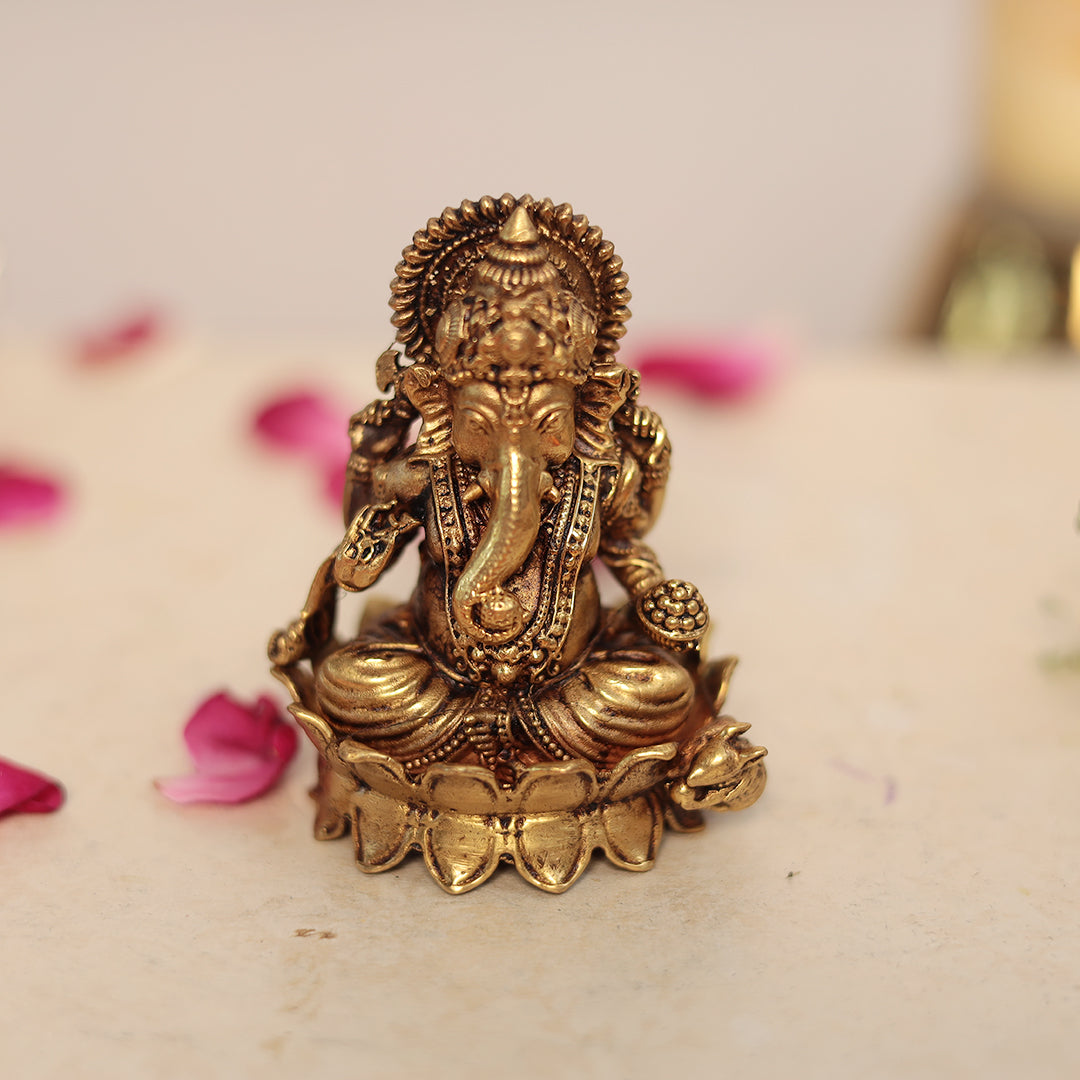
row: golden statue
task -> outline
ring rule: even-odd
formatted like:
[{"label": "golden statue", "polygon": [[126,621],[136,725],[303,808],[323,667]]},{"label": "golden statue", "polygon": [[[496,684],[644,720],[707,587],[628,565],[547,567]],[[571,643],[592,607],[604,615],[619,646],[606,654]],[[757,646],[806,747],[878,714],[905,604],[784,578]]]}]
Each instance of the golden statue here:
[{"label": "golden statue", "polygon": [[[683,832],[703,827],[702,809],[732,810],[754,803],[765,785],[764,751],[742,738],[748,727],[720,716],[734,659],[703,663],[698,649],[708,625],[708,609],[695,586],[665,577],[654,553],[641,541],[661,510],[671,447],[659,417],[637,402],[637,375],[613,359],[628,316],[627,278],[610,242],[568,205],[506,195],[448,209],[415,235],[395,273],[391,303],[404,357],[389,349],[375,365],[382,397],[353,417],[345,497],[346,536],[318,570],[303,612],[268,647],[275,674],[293,693],[291,710],[320,751],[316,836],[329,839],[351,831],[363,870],[387,870],[418,848],[437,882],[454,894],[479,886],[503,859],[539,888],[560,893],[577,879],[597,847],[621,868],[651,868],[665,823]],[[356,635],[343,642],[333,635],[338,589],[367,590],[417,533],[421,536],[419,581],[408,604],[369,604]],[[632,599],[616,611],[603,608],[590,562],[599,556]]]}]

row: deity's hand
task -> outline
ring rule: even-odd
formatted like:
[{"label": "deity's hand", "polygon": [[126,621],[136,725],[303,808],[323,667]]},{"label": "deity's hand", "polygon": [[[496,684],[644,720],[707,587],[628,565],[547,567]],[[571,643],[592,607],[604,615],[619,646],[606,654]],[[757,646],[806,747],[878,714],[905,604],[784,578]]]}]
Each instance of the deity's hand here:
[{"label": "deity's hand", "polygon": [[670,454],[671,444],[665,428],[658,415],[646,406],[634,405],[623,410],[616,414],[614,421],[624,439],[633,446],[635,458],[648,470],[666,469]]},{"label": "deity's hand", "polygon": [[302,615],[290,623],[286,629],[277,632],[272,636],[268,645],[268,656],[272,664],[280,667],[299,662],[326,643],[330,636],[329,618],[324,611],[317,611],[309,615]]},{"label": "deity's hand", "polygon": [[438,376],[436,369],[429,364],[419,363],[406,368],[402,376],[402,388],[410,404],[423,416],[427,416],[446,407],[446,385]]},{"label": "deity's hand", "polygon": [[410,514],[388,503],[363,506],[353,519],[333,558],[333,577],[339,585],[351,591],[357,591],[370,587],[384,570],[394,554],[399,536],[416,528],[420,522]]},{"label": "deity's hand", "polygon": [[688,582],[671,579],[660,582],[640,595],[636,602],[637,613],[647,633],[657,643],[676,652],[686,652],[698,647],[708,628],[709,620],[708,608],[698,589]]},{"label": "deity's hand", "polygon": [[268,657],[273,665],[281,667],[298,662],[306,657],[308,653],[308,648],[304,632],[304,625],[302,619],[296,619],[284,630],[278,631],[272,635],[267,649]]}]

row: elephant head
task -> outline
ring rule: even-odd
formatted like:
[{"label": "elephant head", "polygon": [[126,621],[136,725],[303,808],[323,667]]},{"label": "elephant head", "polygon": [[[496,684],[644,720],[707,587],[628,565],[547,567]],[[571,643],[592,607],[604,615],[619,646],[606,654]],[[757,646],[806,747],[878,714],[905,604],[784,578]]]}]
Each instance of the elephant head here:
[{"label": "elephant head", "polygon": [[478,468],[477,489],[469,494],[487,496],[492,505],[486,530],[454,587],[452,602],[455,618],[469,636],[496,645],[515,638],[523,629],[523,614],[518,600],[502,585],[527,559],[538,537],[543,499],[553,495],[551,468],[564,462],[573,450],[575,435],[575,387],[565,380],[533,383],[516,400],[489,382],[470,382],[454,391],[452,439],[456,453],[463,461]]},{"label": "elephant head", "polygon": [[[575,453],[596,458],[610,442],[609,418],[630,390],[628,373],[610,362],[595,364],[596,319],[564,281],[524,206],[519,206],[508,218],[458,294],[446,303],[435,329],[432,362],[408,369],[405,389],[424,420],[416,444],[421,454],[440,456],[451,453],[478,470],[467,500],[486,496],[491,506],[486,529],[454,586],[451,601],[454,618],[467,635],[484,644],[499,645],[515,639],[525,626],[522,605],[504,585],[526,562],[538,538],[544,499],[557,497],[551,471]],[[606,387],[608,393],[590,392],[593,383]]]}]

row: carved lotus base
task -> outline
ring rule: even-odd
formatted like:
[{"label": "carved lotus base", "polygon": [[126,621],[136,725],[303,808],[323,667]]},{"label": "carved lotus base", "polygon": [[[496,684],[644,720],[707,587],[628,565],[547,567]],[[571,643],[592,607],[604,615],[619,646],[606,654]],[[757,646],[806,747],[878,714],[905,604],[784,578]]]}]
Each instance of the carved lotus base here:
[{"label": "carved lotus base", "polygon": [[[732,810],[752,805],[765,787],[764,748],[752,746],[742,737],[748,727],[724,717],[711,718],[687,738],[633,751],[606,773],[583,760],[537,764],[519,769],[510,787],[502,786],[492,772],[478,765],[435,764],[416,779],[407,775],[401,763],[351,738],[341,738],[321,716],[298,702],[289,708],[320,751],[320,780],[313,793],[318,804],[315,831],[320,840],[352,834],[360,869],[373,874],[394,867],[413,851],[420,851],[433,878],[449,893],[465,893],[486,881],[502,861],[512,863],[525,880],[550,893],[564,892],[582,873],[597,849],[620,868],[643,871],[653,867],[665,825],[685,833],[703,828],[703,809]],[[734,661],[720,661],[704,673],[721,700]]]}]

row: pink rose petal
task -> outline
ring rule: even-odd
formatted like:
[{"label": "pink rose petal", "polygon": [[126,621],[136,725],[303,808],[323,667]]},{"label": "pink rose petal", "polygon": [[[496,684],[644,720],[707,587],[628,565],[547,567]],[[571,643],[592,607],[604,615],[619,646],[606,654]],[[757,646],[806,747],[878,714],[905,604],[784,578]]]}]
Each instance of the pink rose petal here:
[{"label": "pink rose petal", "polygon": [[266,443],[320,461],[329,460],[340,461],[349,454],[348,428],[349,414],[324,396],[313,391],[300,391],[273,399],[258,411],[254,420],[255,434]]},{"label": "pink rose petal", "polygon": [[90,366],[108,363],[130,358],[147,349],[158,341],[162,335],[164,323],[159,311],[149,308],[134,310],[101,329],[82,335],[75,343],[74,350],[77,361]]},{"label": "pink rose petal", "polygon": [[684,390],[691,394],[716,401],[735,401],[750,395],[767,383],[776,370],[777,364],[773,350],[765,346],[732,340],[693,344],[675,344],[659,346],[639,353],[634,364],[644,381],[651,383],[665,382],[675,388]]},{"label": "pink rose petal", "polygon": [[0,527],[20,525],[46,521],[54,517],[61,509],[65,499],[65,492],[59,482],[45,475],[32,473],[10,463],[0,463]]},{"label": "pink rose petal", "polygon": [[349,413],[324,396],[312,391],[300,391],[276,398],[259,409],[253,420],[253,432],[263,444],[288,453],[311,463],[322,476],[322,487],[328,499],[336,505],[340,505],[344,486],[345,465],[350,452],[348,432]]},{"label": "pink rose petal", "polygon": [[346,474],[346,460],[344,458],[335,463],[326,463],[323,468],[323,492],[328,501],[333,504],[336,508],[341,506],[343,500]]},{"label": "pink rose petal", "polygon": [[46,813],[56,811],[62,804],[65,797],[63,789],[58,782],[0,757],[0,816],[19,813]]},{"label": "pink rose petal", "polygon": [[295,752],[297,744],[296,730],[283,718],[274,702],[267,696],[260,696],[253,706],[246,706],[219,692],[202,703],[185,726],[184,737],[195,767],[194,775],[154,781],[162,794],[179,803],[206,802],[234,804],[247,801],[265,793],[277,783]]}]

